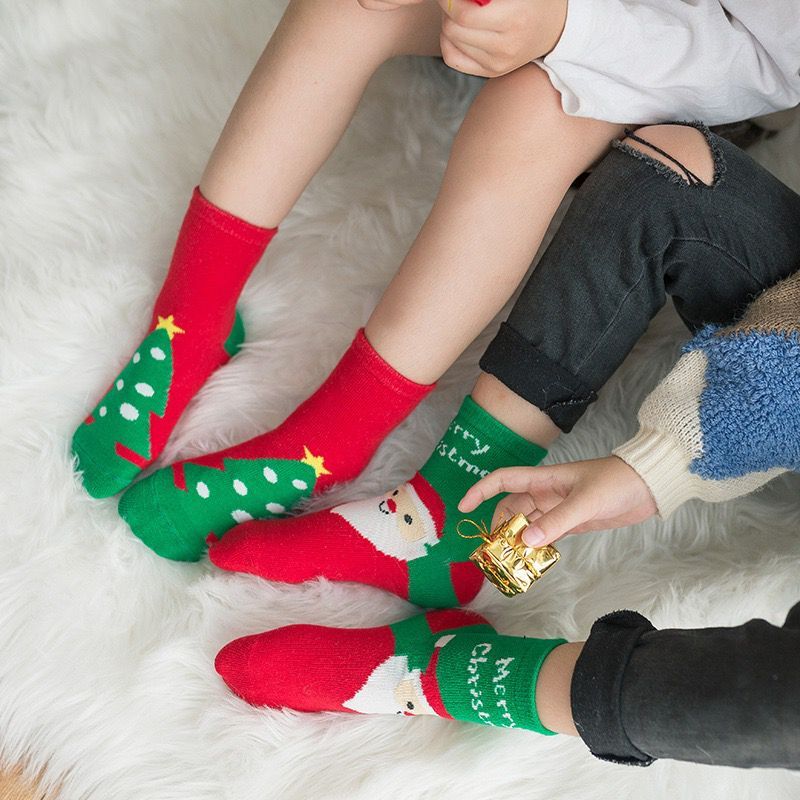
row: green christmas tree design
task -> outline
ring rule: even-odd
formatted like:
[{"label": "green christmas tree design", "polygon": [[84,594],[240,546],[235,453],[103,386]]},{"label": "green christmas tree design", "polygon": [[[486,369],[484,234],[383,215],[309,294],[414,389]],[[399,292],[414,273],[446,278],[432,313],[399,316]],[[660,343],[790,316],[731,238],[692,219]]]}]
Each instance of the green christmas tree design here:
[{"label": "green christmas tree design", "polygon": [[219,537],[235,525],[254,519],[266,519],[282,516],[299,502],[312,494],[318,475],[327,473],[321,456],[315,456],[306,447],[298,460],[273,458],[239,459],[222,458],[218,463],[204,459],[204,463],[185,461],[159,470],[133,486],[121,497],[119,511],[134,533],[159,555],[176,560],[192,561],[201,558],[206,548],[206,540],[209,534]]},{"label": "green christmas tree design", "polygon": [[[253,519],[280,516],[302,499],[310,495],[316,482],[316,475],[313,468],[301,460],[268,459],[224,459],[222,470],[187,462],[183,468],[185,487],[181,512],[203,518],[208,531],[220,535],[234,525]],[[165,498],[163,493],[160,498],[163,504]]]},{"label": "green christmas tree design", "polygon": [[[159,316],[157,326],[142,342],[108,391],[78,429],[73,439],[73,448],[84,471],[84,483],[88,472],[92,473],[94,483],[102,483],[105,475],[113,483],[128,482],[152,459],[151,438],[151,424],[153,416],[163,417],[166,409],[173,372],[172,338],[185,332],[174,323],[174,319],[171,315],[165,318]],[[107,493],[98,485],[97,497]]]}]

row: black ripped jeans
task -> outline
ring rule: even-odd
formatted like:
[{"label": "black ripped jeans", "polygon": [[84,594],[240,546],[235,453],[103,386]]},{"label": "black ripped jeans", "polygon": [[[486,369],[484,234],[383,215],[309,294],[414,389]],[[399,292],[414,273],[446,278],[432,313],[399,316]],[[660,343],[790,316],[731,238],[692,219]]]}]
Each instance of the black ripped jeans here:
[{"label": "black ripped jeans", "polygon": [[[682,319],[692,332],[706,323],[728,324],[740,314],[753,296],[800,268],[800,197],[735,147],[701,127],[714,155],[715,178],[709,187],[619,142],[580,189],[559,231],[523,290],[508,319],[483,356],[480,366],[521,396],[547,413],[562,430],[569,431],[624,359],[670,294]],[[621,610],[596,621],[576,666],[571,685],[572,714],[581,737],[596,756],[619,763],[645,765],[660,757],[715,764],[800,768],[800,602],[779,628],[757,619],[738,627],[658,631],[639,613]]]},{"label": "black ripped jeans", "polygon": [[633,347],[670,295],[682,320],[692,332],[708,323],[726,324],[735,319],[755,295],[800,268],[800,197],[740,150],[701,126],[715,158],[714,184],[688,183],[676,170],[619,141],[579,190],[563,223],[481,361],[480,367],[544,412],[566,433],[571,429]]}]

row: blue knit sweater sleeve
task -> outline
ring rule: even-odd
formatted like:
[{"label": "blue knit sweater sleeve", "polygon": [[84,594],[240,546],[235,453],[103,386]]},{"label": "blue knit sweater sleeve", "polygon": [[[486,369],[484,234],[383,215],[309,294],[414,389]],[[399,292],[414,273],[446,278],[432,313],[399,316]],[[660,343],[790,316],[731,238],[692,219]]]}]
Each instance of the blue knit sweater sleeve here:
[{"label": "blue knit sweater sleeve", "polygon": [[701,350],[706,356],[705,387],[699,399],[699,423],[702,442],[702,454],[692,460],[690,467],[692,472],[706,479],[717,480],[739,477],[751,472],[763,472],[778,467],[788,470],[800,469],[800,340],[798,332],[777,332],[759,329],[722,331],[710,327],[703,330],[684,348],[684,353]]},{"label": "blue knit sweater sleeve", "polygon": [[710,326],[703,329],[683,348],[683,354],[672,371],[647,398],[639,412],[640,430],[634,438],[614,451],[646,480],[663,517],[692,496],[719,502],[754,490],[782,471],[800,470],[800,272],[795,274],[756,297],[738,323],[725,328]]}]

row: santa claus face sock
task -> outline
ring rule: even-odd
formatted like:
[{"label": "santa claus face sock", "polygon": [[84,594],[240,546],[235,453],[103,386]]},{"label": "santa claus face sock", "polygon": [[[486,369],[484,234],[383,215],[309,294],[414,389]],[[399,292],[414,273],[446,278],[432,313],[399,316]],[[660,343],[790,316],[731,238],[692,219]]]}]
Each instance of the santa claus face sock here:
[{"label": "santa claus face sock", "polygon": [[[463,518],[456,508],[460,498],[478,478],[500,467],[537,464],[547,451],[512,432],[468,397],[426,464],[410,481],[380,497],[348,503],[321,512],[288,519],[261,522],[248,522],[227,533],[220,541],[210,543],[211,562],[224,569],[252,573],[271,580],[298,583],[322,576],[331,580],[367,583],[395,593],[422,607],[447,608],[473,600],[484,581],[481,572],[468,559],[478,541],[460,536],[455,526]],[[496,498],[481,505],[470,517],[490,525]]]},{"label": "santa claus face sock", "polygon": [[235,640],[224,647],[216,657],[216,669],[233,692],[252,705],[308,711],[339,711],[369,714],[430,715],[493,726],[525,729],[549,735],[536,713],[535,691],[539,671],[548,654],[565,640],[520,638],[500,635],[480,615],[460,610],[446,610],[426,613],[389,626],[367,629],[340,629],[307,625],[294,625]]},{"label": "santa claus face sock", "polygon": [[218,537],[245,520],[279,517],[303,499],[337,482],[350,480],[363,469],[382,440],[434,388],[409,381],[380,357],[361,330],[333,372],[318,390],[275,430],[220,452],[180,462],[152,474],[129,489],[120,500],[119,511],[134,533],[158,554],[175,560],[197,560],[204,554],[209,533]]},{"label": "santa claus face sock", "polygon": [[86,490],[94,497],[106,497],[118,493],[133,481],[140,471],[157,458],[184,409],[210,375],[237,351],[245,336],[242,323],[234,308],[245,282],[277,230],[256,227],[214,206],[195,189],[181,228],[168,274],[156,301],[148,333],[117,378],[74,435],[72,446]]}]

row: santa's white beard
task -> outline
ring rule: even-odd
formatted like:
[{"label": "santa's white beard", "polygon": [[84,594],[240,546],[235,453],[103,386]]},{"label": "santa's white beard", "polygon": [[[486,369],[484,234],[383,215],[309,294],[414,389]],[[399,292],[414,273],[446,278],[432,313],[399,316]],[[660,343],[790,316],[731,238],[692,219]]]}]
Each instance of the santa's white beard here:
[{"label": "santa's white beard", "polygon": [[425,556],[427,552],[426,545],[431,546],[438,542],[436,531],[427,509],[418,511],[420,516],[424,515],[430,522],[426,521],[424,537],[414,541],[407,540],[398,532],[396,514],[381,512],[380,504],[386,502],[386,497],[351,502],[334,508],[330,511],[342,517],[363,537],[369,541],[382,553],[404,561],[409,561]]},{"label": "santa's white beard", "polygon": [[[425,698],[422,690],[420,670],[408,671],[408,657],[393,655],[375,669],[361,688],[348,700],[342,706],[358,713],[373,714],[409,714],[418,715],[422,714],[435,715],[434,711]],[[398,700],[398,687],[404,684],[403,699],[412,698],[413,710]]]}]

